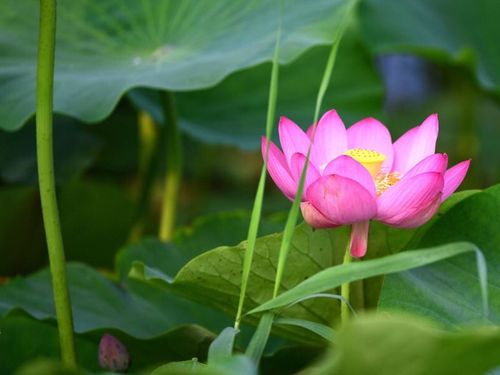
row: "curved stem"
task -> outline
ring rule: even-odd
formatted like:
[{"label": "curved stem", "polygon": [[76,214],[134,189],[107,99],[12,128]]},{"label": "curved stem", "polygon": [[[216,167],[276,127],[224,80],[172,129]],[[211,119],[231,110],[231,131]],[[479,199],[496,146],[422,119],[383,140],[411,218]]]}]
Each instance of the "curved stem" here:
[{"label": "curved stem", "polygon": [[[341,310],[340,312],[342,325],[346,324],[349,320],[350,312],[349,306],[348,304],[350,300],[350,283],[345,283],[341,285],[341,295],[344,299],[344,301],[341,301]],[[351,239],[347,243],[346,249],[343,261],[343,264],[347,264],[351,263],[352,257],[351,259],[350,251]]]},{"label": "curved stem", "polygon": [[76,362],[74,344],[72,315],[66,275],[64,251],[56,197],[53,162],[53,136],[52,119],[54,62],[56,15],[56,0],[40,0],[40,19],[37,76],[36,127],[38,172],[41,203],[51,271],[54,300],[59,333],[62,361],[72,367],[76,367]]},{"label": "curved stem", "polygon": [[173,234],[175,227],[175,222],[182,171],[181,141],[173,95],[169,92],[165,92],[165,116],[166,122],[164,126],[166,127],[166,154],[167,158],[166,163],[166,172],[161,217],[159,234],[159,238],[164,241],[168,241],[172,239]]}]

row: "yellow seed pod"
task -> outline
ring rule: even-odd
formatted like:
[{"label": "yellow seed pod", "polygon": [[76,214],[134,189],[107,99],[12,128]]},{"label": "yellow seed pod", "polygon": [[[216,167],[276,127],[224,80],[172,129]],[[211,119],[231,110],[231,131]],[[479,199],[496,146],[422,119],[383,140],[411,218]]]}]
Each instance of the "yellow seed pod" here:
[{"label": "yellow seed pod", "polygon": [[382,164],[386,158],[383,154],[376,151],[372,150],[358,148],[354,148],[346,151],[344,155],[350,156],[364,166],[369,172],[374,180],[375,180],[381,168]]}]

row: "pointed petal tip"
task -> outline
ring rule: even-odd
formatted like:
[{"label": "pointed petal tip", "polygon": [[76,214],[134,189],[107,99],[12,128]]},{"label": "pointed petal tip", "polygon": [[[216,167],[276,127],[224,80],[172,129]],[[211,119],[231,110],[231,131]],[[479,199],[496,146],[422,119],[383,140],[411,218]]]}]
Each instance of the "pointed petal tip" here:
[{"label": "pointed petal tip", "polygon": [[444,174],[444,186],[442,190],[442,196],[441,201],[446,200],[449,196],[455,192],[464,180],[470,166],[471,158],[463,161],[448,169]]},{"label": "pointed petal tip", "polygon": [[439,131],[439,118],[437,113],[430,114],[422,123],[420,126],[425,126],[425,127],[429,126],[433,130],[437,132]]}]

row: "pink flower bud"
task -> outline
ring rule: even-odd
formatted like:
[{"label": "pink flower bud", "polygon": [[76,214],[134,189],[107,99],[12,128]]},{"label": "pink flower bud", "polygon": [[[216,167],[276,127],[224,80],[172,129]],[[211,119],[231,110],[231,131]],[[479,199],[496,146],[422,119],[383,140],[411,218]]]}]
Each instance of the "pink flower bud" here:
[{"label": "pink flower bud", "polygon": [[101,339],[99,346],[98,360],[101,367],[104,369],[116,372],[121,371],[125,371],[128,369],[130,361],[130,357],[128,352],[126,348],[118,339],[113,336],[109,334],[105,334]]}]

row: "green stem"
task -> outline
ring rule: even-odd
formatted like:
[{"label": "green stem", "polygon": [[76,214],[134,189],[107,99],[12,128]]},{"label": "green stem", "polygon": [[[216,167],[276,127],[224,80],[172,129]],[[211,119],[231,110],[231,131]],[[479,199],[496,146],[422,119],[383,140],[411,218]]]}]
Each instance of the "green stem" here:
[{"label": "green stem", "polygon": [[36,122],[37,154],[39,184],[42,210],[48,250],[56,315],[58,324],[62,361],[72,367],[76,367],[76,361],[74,345],[72,315],[66,275],[64,251],[55,190],[55,184],[53,162],[53,116],[52,112],[53,104],[53,86],[56,16],[56,0],[40,0],[40,20],[37,77]]},{"label": "green stem", "polygon": [[159,238],[164,241],[171,241],[175,227],[175,222],[181,178],[182,169],[181,146],[181,139],[177,119],[173,95],[169,92],[165,92],[165,114],[166,122],[164,126],[166,127],[166,173],[163,200],[160,227],[159,234]]},{"label": "green stem", "polygon": [[[350,312],[348,304],[350,300],[350,283],[345,283],[341,285],[341,295],[344,299],[341,303],[341,308],[340,312],[342,325],[346,324],[349,319]],[[347,264],[351,263],[352,259],[350,253],[350,247],[352,241],[348,240],[343,260],[343,264]]]},{"label": "green stem", "polygon": [[134,223],[128,241],[133,242],[137,240],[142,236],[144,228],[147,222],[147,216],[151,202],[151,195],[160,160],[160,151],[162,143],[162,138],[164,138],[165,126],[158,127],[151,116],[143,111],[139,111],[138,116],[139,156],[138,181],[139,179],[138,194],[138,200]]}]

